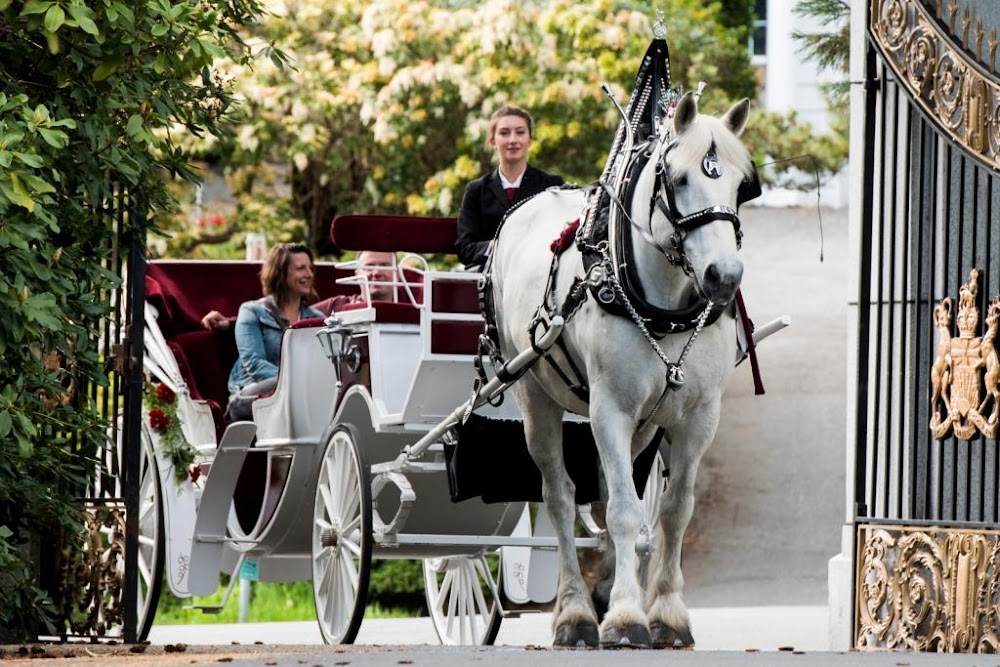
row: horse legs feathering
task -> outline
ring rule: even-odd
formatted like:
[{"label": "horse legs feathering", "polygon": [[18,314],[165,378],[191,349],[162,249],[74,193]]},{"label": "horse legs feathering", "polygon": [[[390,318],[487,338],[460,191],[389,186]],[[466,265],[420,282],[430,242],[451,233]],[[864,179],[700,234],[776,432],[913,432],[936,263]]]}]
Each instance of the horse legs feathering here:
[{"label": "horse legs feathering", "polygon": [[[738,189],[753,173],[749,155],[738,138],[747,122],[749,103],[741,100],[721,118],[699,115],[696,100],[687,94],[675,108],[672,131],[650,141],[648,162],[637,164],[631,201],[624,201],[622,255],[604,250],[597,264],[618,267],[604,278],[609,288],[628,296],[616,274],[624,271],[625,255],[648,310],[669,313],[695,311],[697,325],[658,339],[647,332],[643,319],[609,313],[593,298],[586,298],[566,322],[559,351],[549,351],[556,365],[571,363],[580,370],[590,390],[586,400],[574,393],[549,364],[540,363],[510,388],[523,414],[528,448],[542,475],[544,499],[558,534],[560,575],[554,618],[554,644],[562,646],[662,646],[693,643],[687,610],[682,600],[681,543],[694,508],[694,482],[700,459],[714,438],[720,415],[722,392],[732,372],[736,343],[735,322],[729,305],[743,276],[739,250]],[[509,215],[499,232],[490,269],[497,328],[503,355],[508,358],[532,345],[529,329],[551,293],[557,306],[567,298],[575,279],[596,279],[584,269],[584,249],[573,247],[562,254],[548,290],[553,258],[549,246],[568,222],[580,218],[588,202],[583,190],[553,189],[539,195]],[[607,487],[606,525],[616,556],[607,612],[600,626],[580,569],[573,542],[574,486],[565,467],[561,423],[566,411],[589,417]],[[645,597],[637,576],[636,544],[641,524],[641,505],[632,477],[632,463],[657,427],[664,428],[671,443],[670,478],[663,498]],[[669,374],[672,365],[684,371],[679,381]]]}]

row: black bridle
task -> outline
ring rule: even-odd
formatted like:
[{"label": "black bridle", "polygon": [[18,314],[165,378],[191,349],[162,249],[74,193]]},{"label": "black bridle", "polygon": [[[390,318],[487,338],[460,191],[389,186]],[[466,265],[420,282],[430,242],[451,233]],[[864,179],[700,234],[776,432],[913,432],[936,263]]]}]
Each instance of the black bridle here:
[{"label": "black bridle", "polygon": [[[684,249],[684,243],[689,233],[705,225],[722,220],[728,221],[733,225],[738,251],[742,245],[742,233],[740,220],[736,209],[726,205],[715,205],[687,215],[681,215],[676,206],[674,181],[670,176],[669,167],[666,162],[666,157],[676,144],[676,140],[664,150],[657,162],[653,192],[650,203],[648,220],[650,238],[654,239],[652,232],[652,221],[654,210],[660,211],[673,227],[671,238],[672,248],[666,250],[658,242],[656,245],[671,264],[681,267],[688,276],[693,275],[693,269]],[[709,150],[708,156],[714,157],[715,149],[714,143]]]}]

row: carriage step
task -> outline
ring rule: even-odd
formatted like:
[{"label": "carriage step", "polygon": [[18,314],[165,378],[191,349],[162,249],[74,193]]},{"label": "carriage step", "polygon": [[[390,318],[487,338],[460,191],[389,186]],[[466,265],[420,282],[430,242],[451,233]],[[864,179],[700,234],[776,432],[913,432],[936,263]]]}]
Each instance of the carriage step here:
[{"label": "carriage step", "polygon": [[215,615],[220,614],[225,610],[225,606],[191,605],[185,605],[183,608],[187,610],[191,610],[200,611],[205,614]]},{"label": "carriage step", "polygon": [[226,606],[233,590],[235,582],[240,578],[238,575],[246,560],[246,552],[240,554],[235,568],[231,575],[230,580],[218,605],[189,605],[184,607],[187,609],[200,610],[205,614],[211,614],[216,615],[222,613]]},{"label": "carriage step", "polygon": [[225,542],[232,540],[225,534],[233,496],[246,455],[256,436],[256,425],[252,422],[237,422],[229,426],[224,434],[213,463],[211,475],[207,478],[201,499],[195,525],[190,564],[190,592],[198,597],[214,594],[219,585],[219,576]]}]

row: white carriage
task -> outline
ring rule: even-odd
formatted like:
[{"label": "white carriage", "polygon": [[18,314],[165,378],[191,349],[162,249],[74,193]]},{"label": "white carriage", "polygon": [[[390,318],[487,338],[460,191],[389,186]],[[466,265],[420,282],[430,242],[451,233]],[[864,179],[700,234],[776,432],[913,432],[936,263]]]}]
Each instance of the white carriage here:
[{"label": "white carriage", "polygon": [[[467,416],[481,321],[476,273],[432,271],[420,260],[424,254],[452,252],[455,230],[454,219],[345,215],[334,222],[334,242],[345,250],[405,251],[418,264],[394,273],[398,302],[360,302],[324,321],[300,321],[283,334],[277,390],[253,403],[254,422],[221,423],[226,375],[236,355],[233,341],[198,328],[197,319],[211,308],[233,314],[241,301],[257,297],[259,264],[248,262],[153,262],[148,266],[144,366],[152,382],[169,388],[185,445],[196,448],[195,474],[177,470],[163,433],[149,425],[150,404],[144,406],[139,618],[139,637],[149,633],[163,579],[177,597],[213,595],[223,572],[231,575],[222,605],[239,578],[276,582],[312,579],[319,627],[326,643],[351,643],[356,636],[364,614],[372,558],[422,558],[428,608],[442,643],[490,644],[505,614],[517,613],[518,604],[551,602],[556,589],[555,539],[547,528],[547,513],[538,512],[533,526],[528,501],[540,499],[540,479],[524,448],[517,409],[512,400],[476,407],[477,430],[457,445],[453,426]],[[665,473],[654,443],[640,468],[647,528],[654,522]],[[367,288],[346,266],[318,265],[317,286],[321,296]],[[578,503],[597,493],[596,454],[581,458]],[[586,536],[577,539],[579,547],[604,547],[604,535],[582,502],[580,515]],[[574,443],[587,440],[589,424],[568,424]],[[558,332],[551,331],[540,346],[551,344]],[[509,441],[486,450],[486,440]],[[473,497],[454,503],[452,493]],[[511,360],[509,370],[529,359]],[[479,436],[484,447],[469,445]]]}]

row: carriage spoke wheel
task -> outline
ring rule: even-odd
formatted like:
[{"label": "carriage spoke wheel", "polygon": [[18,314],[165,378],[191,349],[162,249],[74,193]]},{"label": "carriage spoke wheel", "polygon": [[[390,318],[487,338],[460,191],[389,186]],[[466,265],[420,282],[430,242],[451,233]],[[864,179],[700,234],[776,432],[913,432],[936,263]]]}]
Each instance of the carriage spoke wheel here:
[{"label": "carriage spoke wheel", "polygon": [[[136,641],[143,641],[147,638],[153,623],[164,582],[165,554],[165,535],[162,499],[159,477],[152,439],[146,424],[140,426],[141,447],[140,452],[139,505],[139,539],[136,568],[138,576],[135,602],[136,608]],[[118,462],[124,462],[122,446],[122,419],[118,419]],[[125,568],[125,562],[121,560],[118,567]],[[111,541],[114,537],[109,534],[106,540]]]},{"label": "carriage spoke wheel", "polygon": [[163,509],[159,475],[152,443],[144,424],[142,432],[142,449],[139,502],[139,526],[137,616],[137,640],[142,641],[146,639],[151,628],[163,586],[165,559],[165,543]]},{"label": "carriage spoke wheel", "polygon": [[446,645],[492,645],[497,635],[502,619],[501,608],[490,589],[498,590],[499,556],[479,557],[456,557],[437,559],[425,559],[423,563],[426,597],[431,618],[441,642]]},{"label": "carriage spoke wheel", "polygon": [[329,644],[348,644],[355,640],[363,618],[368,592],[373,541],[372,534],[372,505],[369,467],[355,430],[345,425],[335,430],[329,440],[324,453],[316,489],[312,538],[312,567],[314,600],[319,626],[325,642]]},{"label": "carriage spoke wheel", "polygon": [[664,473],[666,468],[663,447],[656,454],[646,482],[641,502],[643,523],[640,529],[648,541],[649,548],[638,560],[638,576],[640,585],[645,589],[647,584],[648,572],[654,546],[653,541],[658,527],[660,502],[665,488],[666,479]]}]

